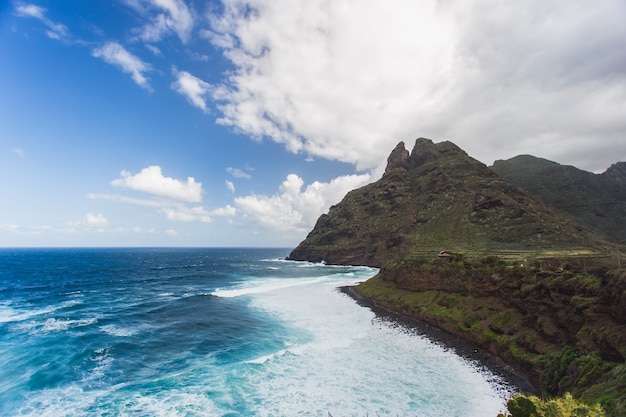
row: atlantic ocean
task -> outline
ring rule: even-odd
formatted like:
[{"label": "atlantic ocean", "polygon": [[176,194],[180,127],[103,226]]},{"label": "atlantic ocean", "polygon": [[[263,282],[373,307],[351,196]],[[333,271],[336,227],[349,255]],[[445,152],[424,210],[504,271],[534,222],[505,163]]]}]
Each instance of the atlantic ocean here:
[{"label": "atlantic ocean", "polygon": [[477,364],[458,356],[451,350],[358,304],[338,288],[366,280],[378,271],[365,267],[333,266],[284,260],[290,249],[143,248],[69,249],[0,249],[0,416],[285,416],[455,416],[460,417],[497,416],[514,388]]}]

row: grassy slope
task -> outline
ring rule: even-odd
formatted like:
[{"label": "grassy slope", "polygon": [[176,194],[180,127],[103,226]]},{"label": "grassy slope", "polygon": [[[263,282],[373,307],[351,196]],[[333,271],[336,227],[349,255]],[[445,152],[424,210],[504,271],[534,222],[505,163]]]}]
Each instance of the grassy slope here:
[{"label": "grassy slope", "polygon": [[[510,268],[500,261],[493,258],[479,263],[459,262],[446,265],[438,261],[427,263],[420,261],[400,261],[381,270],[381,274],[356,287],[359,293],[384,308],[432,324],[487,350],[527,373],[547,395],[561,395],[571,391],[577,398],[590,403],[600,402],[612,416],[626,416],[626,365],[623,359],[626,354],[626,325],[611,319],[611,314],[601,314],[606,279],[620,281],[610,292],[626,288],[626,273],[612,275],[605,279],[579,271],[554,272],[527,268]],[[405,275],[411,272],[428,276],[424,279],[411,279]],[[603,341],[619,348],[617,354],[602,345]],[[555,299],[554,303],[545,303],[541,298]],[[576,314],[584,320],[575,320]]]}]

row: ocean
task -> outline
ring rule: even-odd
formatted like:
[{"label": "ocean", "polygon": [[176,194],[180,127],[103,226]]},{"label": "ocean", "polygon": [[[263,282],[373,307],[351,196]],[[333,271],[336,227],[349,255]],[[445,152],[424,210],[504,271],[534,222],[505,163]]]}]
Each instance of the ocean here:
[{"label": "ocean", "polygon": [[494,417],[503,409],[512,389],[488,371],[410,329],[376,315],[337,289],[341,286],[352,285],[375,275],[376,269],[285,261],[289,249],[218,249],[181,248],[69,249],[0,249],[0,416],[334,416]]}]

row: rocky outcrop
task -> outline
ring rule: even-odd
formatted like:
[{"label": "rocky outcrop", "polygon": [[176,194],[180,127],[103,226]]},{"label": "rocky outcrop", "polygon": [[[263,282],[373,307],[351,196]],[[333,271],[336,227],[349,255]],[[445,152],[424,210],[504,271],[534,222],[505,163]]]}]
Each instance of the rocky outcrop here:
[{"label": "rocky outcrop", "polygon": [[549,208],[536,197],[504,180],[482,163],[472,158],[451,142],[434,143],[427,139],[416,139],[412,152],[408,153],[402,142],[391,152],[385,173],[380,180],[348,193],[342,201],[320,217],[307,237],[288,257],[293,260],[323,261],[333,264],[354,264],[380,267],[392,260],[409,257],[430,257],[444,249],[469,254],[494,253],[512,251],[528,253],[549,250],[601,250],[602,240],[571,220]]},{"label": "rocky outcrop", "polygon": [[606,178],[613,181],[621,182],[626,184],[626,162],[618,162],[613,164],[601,175]]}]

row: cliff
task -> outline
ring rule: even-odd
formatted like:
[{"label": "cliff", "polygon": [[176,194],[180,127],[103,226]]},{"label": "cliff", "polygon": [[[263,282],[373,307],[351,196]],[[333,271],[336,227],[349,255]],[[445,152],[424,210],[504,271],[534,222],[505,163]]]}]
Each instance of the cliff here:
[{"label": "cliff", "polygon": [[[618,163],[599,178],[587,181],[591,174],[534,157],[519,157],[515,164],[497,163],[492,170],[449,142],[436,143],[420,137],[410,154],[402,142],[390,153],[384,175],[379,181],[353,191],[321,217],[307,237],[288,257],[293,260],[322,261],[332,264],[357,264],[381,267],[379,275],[353,288],[357,293],[381,307],[436,326],[500,357],[527,374],[544,393],[554,395],[570,392],[585,401],[601,403],[611,416],[626,415],[626,273],[620,270],[620,249],[606,240],[605,228],[583,220],[557,203],[559,198],[573,199],[568,206],[586,205],[585,197],[602,194],[596,180],[618,185],[624,176],[624,166]],[[514,172],[527,179],[539,172],[545,189],[558,195],[551,199],[541,194],[543,200],[529,192],[538,190],[517,180],[518,187],[493,171],[511,178]],[[599,213],[612,218],[624,213],[602,206],[602,201],[595,199]],[[551,178],[569,178],[568,187],[551,188]],[[449,251],[449,257],[437,257],[441,250]],[[620,226],[623,218],[610,220]]]},{"label": "cliff", "polygon": [[454,262],[441,260],[398,260],[385,265],[377,276],[354,288],[362,296],[381,307],[438,327],[504,359],[508,363],[528,375],[537,387],[546,394],[563,395],[568,391],[587,403],[600,403],[612,416],[626,416],[626,273],[601,270],[586,272],[578,265],[554,260],[514,266],[495,257]]},{"label": "cliff", "polygon": [[323,261],[333,264],[359,264],[379,267],[394,259],[423,256],[430,257],[442,250],[446,250],[468,254],[521,253],[534,255],[541,252],[597,253],[602,251],[603,240],[571,219],[549,208],[538,198],[506,181],[483,164],[472,158],[451,142],[434,143],[427,139],[419,138],[410,154],[402,142],[390,154],[384,175],[380,180],[348,193],[342,201],[319,218],[315,226],[304,241],[290,253],[289,260]]}]

